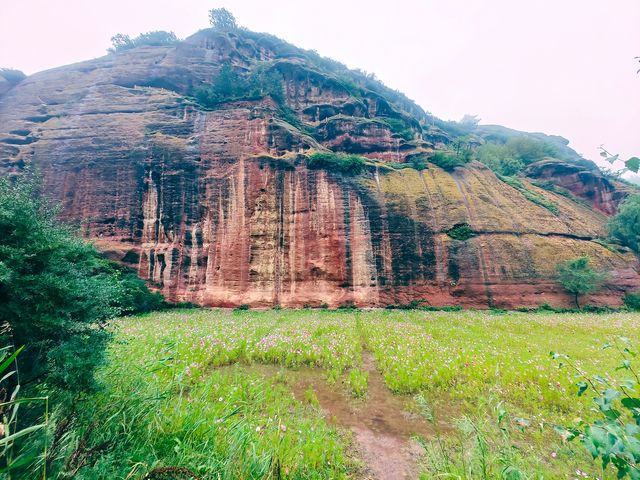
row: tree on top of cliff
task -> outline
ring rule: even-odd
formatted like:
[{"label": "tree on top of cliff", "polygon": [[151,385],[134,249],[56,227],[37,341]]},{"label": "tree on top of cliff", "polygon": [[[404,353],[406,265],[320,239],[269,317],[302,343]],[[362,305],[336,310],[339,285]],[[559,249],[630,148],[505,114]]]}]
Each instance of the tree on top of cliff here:
[{"label": "tree on top of cliff", "polygon": [[210,24],[212,25],[212,28],[218,31],[233,31],[238,29],[237,23],[233,14],[224,8],[215,9],[215,8],[209,11]]},{"label": "tree on top of cliff", "polygon": [[559,264],[556,268],[558,272],[558,280],[565,290],[574,295],[574,299],[576,308],[580,309],[579,296],[595,292],[607,279],[607,274],[593,269],[590,265],[590,258],[587,256],[582,256]]},{"label": "tree on top of cliff", "polygon": [[141,46],[162,46],[176,44],[179,40],[174,32],[160,31],[152,31],[150,32],[143,33],[132,39],[128,35],[119,33],[111,38],[112,48],[107,50],[111,53],[115,53],[127,50]]}]

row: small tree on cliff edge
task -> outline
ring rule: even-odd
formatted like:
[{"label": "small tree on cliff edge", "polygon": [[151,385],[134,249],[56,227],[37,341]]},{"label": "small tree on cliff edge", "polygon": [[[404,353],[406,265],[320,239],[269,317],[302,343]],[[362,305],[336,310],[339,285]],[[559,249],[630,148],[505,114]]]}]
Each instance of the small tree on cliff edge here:
[{"label": "small tree on cliff edge", "polygon": [[220,31],[233,31],[238,29],[237,24],[235,18],[232,13],[224,8],[215,9],[215,8],[211,10],[210,9],[209,14],[210,22],[213,29]]},{"label": "small tree on cliff edge", "polygon": [[607,274],[597,271],[590,266],[590,258],[587,256],[582,256],[557,265],[558,277],[558,281],[569,293],[573,294],[576,308],[581,308],[579,302],[580,296],[595,292],[607,280]]}]

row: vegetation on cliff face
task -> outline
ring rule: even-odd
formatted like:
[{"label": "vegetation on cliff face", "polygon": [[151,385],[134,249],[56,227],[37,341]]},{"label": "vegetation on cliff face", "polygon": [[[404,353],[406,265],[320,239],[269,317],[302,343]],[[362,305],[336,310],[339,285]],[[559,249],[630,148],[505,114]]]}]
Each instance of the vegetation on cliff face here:
[{"label": "vegetation on cliff face", "polygon": [[240,100],[252,100],[261,98],[268,95],[279,105],[283,105],[284,95],[282,75],[274,68],[265,64],[256,65],[249,74],[240,74],[230,63],[226,63],[221,66],[219,74],[210,84],[204,84],[195,88],[194,96],[201,105],[207,108],[214,108],[223,103]]},{"label": "vegetation on cliff face", "polygon": [[488,166],[498,174],[506,176],[511,176],[519,174],[524,168],[530,164],[547,157],[557,158],[558,154],[554,146],[550,143],[522,136],[508,139],[504,144],[489,142],[479,147],[476,152],[476,156],[478,160]]},{"label": "vegetation on cliff face", "polygon": [[430,162],[442,168],[447,171],[452,171],[456,168],[466,164],[472,159],[472,154],[470,150],[465,150],[461,152],[446,151],[442,152],[440,151],[434,153],[429,159]]},{"label": "vegetation on cliff face", "polygon": [[477,235],[473,230],[469,224],[464,223],[462,224],[458,224],[453,227],[447,231],[447,235],[451,238],[455,240],[465,241]]},{"label": "vegetation on cliff face", "polygon": [[336,171],[348,175],[356,175],[361,173],[366,162],[366,158],[356,155],[339,154],[331,152],[315,152],[308,156],[308,166],[312,169],[325,169],[329,171]]},{"label": "vegetation on cliff face", "polygon": [[547,209],[555,215],[559,214],[559,209],[557,205],[542,195],[529,189],[521,179],[517,177],[501,176],[503,175],[497,174],[498,178],[522,194],[526,198],[533,203]]}]

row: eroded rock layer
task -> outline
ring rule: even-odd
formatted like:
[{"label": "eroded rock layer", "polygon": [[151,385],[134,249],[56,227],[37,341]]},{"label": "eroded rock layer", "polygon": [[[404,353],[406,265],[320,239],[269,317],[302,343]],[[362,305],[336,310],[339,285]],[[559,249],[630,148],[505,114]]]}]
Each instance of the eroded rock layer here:
[{"label": "eroded rock layer", "polygon": [[[618,304],[623,293],[640,286],[635,256],[612,250],[593,240],[603,235],[604,222],[621,196],[614,191],[592,195],[593,205],[545,190],[523,179],[524,188],[546,202],[533,202],[530,195],[503,182],[484,166],[475,162],[449,173],[429,163],[422,171],[389,167],[446,142],[446,135],[434,130],[410,138],[415,118],[371,91],[355,98],[343,84],[320,77],[295,58],[282,61],[263,43],[203,32],[173,47],[147,47],[33,75],[0,96],[0,169],[5,173],[22,171],[25,165],[36,164],[42,173],[46,191],[63,206],[64,218],[82,222],[82,230],[112,257],[137,269],[170,299],[214,306],[390,305],[422,300],[434,305],[511,307],[547,303],[566,306],[571,300],[554,281],[556,263],[582,254],[591,256],[596,265],[612,273],[607,286],[589,300],[603,304]],[[269,97],[227,103],[212,111],[203,110],[186,95],[194,85],[215,75],[224,60],[242,66],[252,58],[276,62],[284,80],[286,103],[298,120],[283,118],[280,106]],[[359,176],[347,176],[335,171],[309,169],[303,154],[311,149],[356,152],[373,160]],[[589,201],[588,185],[572,173],[562,185]],[[379,115],[406,118],[409,132],[398,135]],[[473,235],[461,240],[447,233],[467,224]],[[553,177],[552,166],[539,167],[537,178]]]}]

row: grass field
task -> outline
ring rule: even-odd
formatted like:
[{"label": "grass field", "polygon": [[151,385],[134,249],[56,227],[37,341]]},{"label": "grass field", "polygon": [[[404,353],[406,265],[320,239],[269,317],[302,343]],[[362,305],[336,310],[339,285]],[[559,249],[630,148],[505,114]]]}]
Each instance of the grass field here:
[{"label": "grass field", "polygon": [[[267,311],[179,310],[119,320],[112,325],[116,335],[110,351],[110,364],[99,373],[106,388],[91,400],[92,409],[73,435],[95,448],[118,438],[117,446],[105,450],[98,460],[79,465],[76,478],[141,478],[146,472],[155,471],[148,478],[225,478],[365,478],[385,474],[384,468],[402,468],[409,478],[615,478],[613,470],[603,471],[577,442],[566,443],[554,429],[555,425],[569,426],[578,418],[593,418],[591,396],[576,397],[576,371],[562,367],[549,355],[552,350],[570,355],[579,368],[590,374],[615,372],[620,360],[613,349],[602,350],[602,345],[621,336],[640,339],[640,314],[588,314],[390,311],[271,310]],[[398,457],[385,462],[385,450]]]}]

